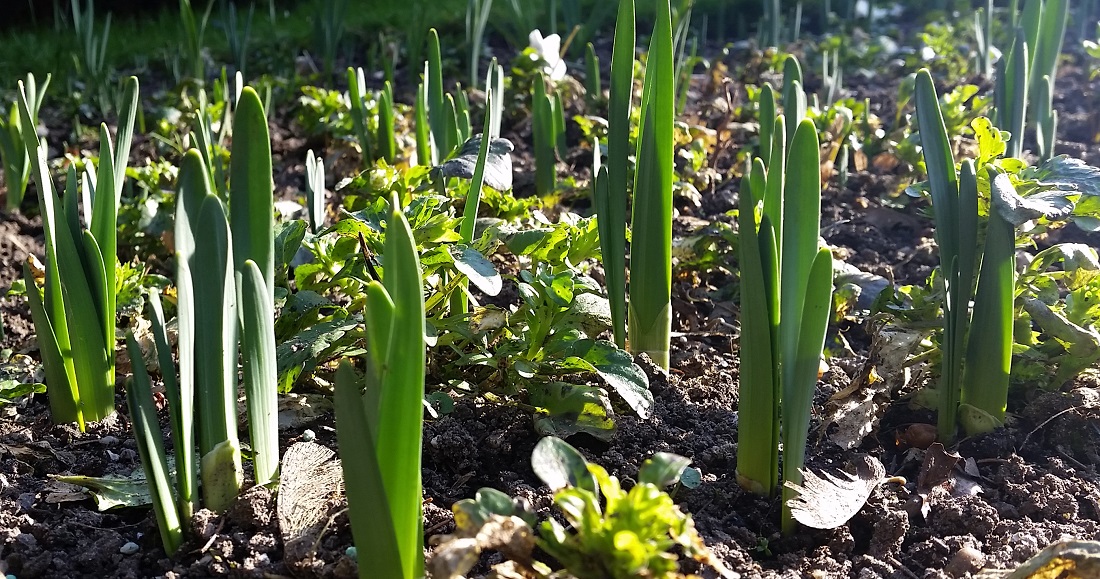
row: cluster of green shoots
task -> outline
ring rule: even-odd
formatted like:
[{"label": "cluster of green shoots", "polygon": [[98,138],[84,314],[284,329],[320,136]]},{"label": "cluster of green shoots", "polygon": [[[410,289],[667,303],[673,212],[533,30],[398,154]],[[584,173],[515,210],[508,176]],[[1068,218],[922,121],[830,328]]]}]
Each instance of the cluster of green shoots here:
[{"label": "cluster of green shoots", "polygon": [[[175,479],[171,481],[153,404],[152,383],[144,367],[140,347],[131,332],[126,340],[134,369],[134,380],[127,393],[141,457],[153,490],[154,507],[166,549],[171,554],[181,543],[186,523],[200,505],[218,512],[233,503],[242,486],[241,447],[237,430],[238,356],[242,359],[256,484],[264,485],[276,481],[279,461],[276,396],[276,364],[274,328],[274,229],[270,143],[265,112],[256,91],[245,86],[236,101],[233,122],[234,145],[229,168],[230,186],[215,187],[216,174],[207,167],[202,150],[192,149],[185,154],[180,171],[175,220],[176,276],[179,374],[175,373],[162,306],[155,291],[149,297],[149,310],[174,433]],[[227,188],[226,199],[213,192]],[[201,502],[198,493],[200,479],[202,484]]]},{"label": "cluster of green shoots", "polygon": [[[45,237],[45,271],[39,276],[30,262],[23,264],[24,277],[45,371],[52,415],[57,422],[76,422],[82,431],[87,421],[99,421],[114,413],[116,269],[117,254],[116,221],[132,134],[138,95],[138,80],[132,77],[127,82],[117,145],[114,149],[106,124],[100,127],[100,160],[97,172],[86,168],[79,186],[76,168],[70,165],[63,200],[58,199],[47,163],[47,144],[39,140],[36,123],[41,94],[36,94],[31,77],[26,85],[20,83],[21,95],[11,134],[21,136],[26,157],[20,162],[18,152],[8,151],[5,162],[11,164],[27,162],[37,187]],[[41,292],[35,281],[40,277],[44,280]],[[20,181],[8,181],[18,187]],[[86,226],[80,224],[82,215]]]},{"label": "cluster of green shoots", "polygon": [[595,177],[593,195],[600,231],[600,239],[616,346],[638,353],[646,353],[663,368],[668,368],[672,317],[671,300],[672,189],[674,178],[673,170],[675,87],[672,21],[671,8],[667,1],[657,1],[657,13],[645,70],[636,153],[631,225],[629,301],[626,280],[626,210],[627,204],[631,109],[634,91],[635,14],[633,0],[622,0],[619,5],[611,67],[606,162],[601,164]]},{"label": "cluster of green shoots", "polygon": [[[790,57],[785,66],[783,104],[786,115],[776,115],[775,93],[768,84],[760,93],[761,127],[760,154],[742,182],[739,211],[741,290],[741,351],[739,425],[738,480],[745,488],[768,497],[774,494],[779,486],[779,448],[784,448],[783,481],[800,485],[812,402],[829,316],[833,286],[832,254],[819,240],[821,191],[817,130],[812,121],[804,118],[806,104],[798,62]],[[793,529],[794,522],[784,499],[783,522],[785,532]],[[785,500],[794,493],[784,486]]]}]

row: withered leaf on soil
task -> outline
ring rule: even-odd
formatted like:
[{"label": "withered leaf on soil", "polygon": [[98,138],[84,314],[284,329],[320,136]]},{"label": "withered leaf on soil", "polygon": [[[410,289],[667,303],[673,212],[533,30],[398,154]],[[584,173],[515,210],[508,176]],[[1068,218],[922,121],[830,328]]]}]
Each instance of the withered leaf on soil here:
[{"label": "withered leaf on soil", "polygon": [[[50,491],[46,498],[46,502],[69,502],[82,499],[93,498],[99,511],[104,511],[117,507],[136,507],[152,504],[152,499],[143,469],[137,468],[127,477],[112,475],[102,477],[49,475],[54,482],[46,490]],[[169,456],[168,460],[169,474],[174,477],[175,468],[174,457]],[[73,492],[73,486],[87,488],[87,493]]]},{"label": "withered leaf on soil", "polygon": [[1071,540],[1052,544],[1014,570],[984,570],[977,575],[977,579],[1089,579],[1100,576],[1100,542]]},{"label": "withered leaf on soil", "polygon": [[937,496],[956,497],[973,495],[983,491],[975,480],[976,464],[970,458],[964,461],[959,454],[948,452],[941,443],[934,443],[925,451],[917,485],[917,496],[920,500],[920,513],[927,518],[930,511],[932,502]]},{"label": "withered leaf on soil", "polygon": [[874,488],[882,482],[885,476],[885,468],[879,460],[870,456],[863,456],[855,461],[856,475],[844,472],[836,476],[824,471],[820,476],[807,469],[802,469],[804,480],[801,486],[788,482],[784,484],[799,493],[797,497],[790,499],[787,503],[795,520],[809,527],[821,529],[832,529],[843,525],[857,513],[866,502]]},{"label": "withered leaf on soil", "polygon": [[941,443],[934,443],[928,448],[923,460],[918,480],[918,492],[926,492],[948,481],[950,475],[955,466],[962,458],[958,453],[949,453]]},{"label": "withered leaf on soil", "polygon": [[327,521],[342,486],[342,472],[340,462],[334,451],[316,443],[302,442],[291,445],[282,458],[280,483],[277,502],[277,511],[280,531],[285,548],[285,557],[287,565],[299,573],[308,574],[314,564],[314,551],[324,526]]},{"label": "withered leaf on soil", "polygon": [[491,514],[480,528],[474,529],[475,533],[464,532],[433,538],[433,543],[437,545],[427,563],[430,576],[436,579],[456,579],[464,576],[478,561],[483,550],[499,550],[509,561],[518,562],[520,568],[524,569],[522,577],[539,576],[530,573],[533,562],[531,557],[535,544],[534,532],[520,517]]},{"label": "withered leaf on soil", "polygon": [[850,384],[832,396],[829,402],[830,415],[824,425],[836,424],[837,428],[829,434],[830,440],[845,450],[859,445],[865,437],[873,432],[892,397],[891,392],[906,385],[910,379],[904,363],[920,341],[920,334],[893,326],[884,326],[875,332],[869,357],[863,368]]}]

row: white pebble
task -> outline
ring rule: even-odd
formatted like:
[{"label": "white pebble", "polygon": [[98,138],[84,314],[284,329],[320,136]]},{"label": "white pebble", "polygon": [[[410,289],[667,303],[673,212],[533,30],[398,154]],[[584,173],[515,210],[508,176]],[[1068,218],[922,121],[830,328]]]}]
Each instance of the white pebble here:
[{"label": "white pebble", "polygon": [[140,548],[136,543],[132,542],[126,542],[120,549],[120,553],[126,555],[130,555],[134,554],[138,552]]}]

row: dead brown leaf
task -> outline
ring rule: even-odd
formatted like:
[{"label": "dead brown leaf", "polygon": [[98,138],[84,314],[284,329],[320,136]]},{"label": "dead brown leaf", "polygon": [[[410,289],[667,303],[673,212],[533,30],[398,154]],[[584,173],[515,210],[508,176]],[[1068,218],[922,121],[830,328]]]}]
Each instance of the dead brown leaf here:
[{"label": "dead brown leaf", "polygon": [[804,480],[801,486],[786,481],[785,486],[798,492],[798,496],[788,501],[792,516],[800,523],[809,527],[821,529],[831,529],[839,527],[852,518],[864,506],[872,491],[885,479],[885,468],[878,459],[865,455],[855,461],[856,474],[844,472],[834,475],[827,472],[818,475],[807,469],[802,470]]}]

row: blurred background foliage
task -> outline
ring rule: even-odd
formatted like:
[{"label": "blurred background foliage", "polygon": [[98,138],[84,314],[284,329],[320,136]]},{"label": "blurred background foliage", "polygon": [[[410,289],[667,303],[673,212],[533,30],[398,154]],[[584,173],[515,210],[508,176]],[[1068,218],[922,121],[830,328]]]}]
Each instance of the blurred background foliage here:
[{"label": "blurred background foliage", "polygon": [[[459,49],[466,40],[465,23],[468,0],[345,0],[340,54],[362,63],[362,55],[381,57],[378,47],[388,45],[402,68],[406,59],[418,60],[423,31],[433,27],[450,40],[443,45]],[[249,60],[257,65],[249,76],[285,70],[286,62],[308,55],[316,40],[316,23],[332,0],[193,0],[193,10],[199,16],[210,7],[210,16],[204,42],[212,62],[227,62],[231,47],[225,32],[230,3],[234,4],[237,20],[243,20],[252,8]],[[3,16],[0,20],[0,76],[20,76],[29,71],[41,76],[49,72],[63,79],[73,67],[72,55],[77,41],[73,33],[70,0],[3,0]],[[168,66],[179,44],[179,0],[95,0],[95,16],[100,25],[110,13],[112,31],[106,57],[109,68],[137,73]],[[591,24],[590,37],[610,41],[614,10],[603,10],[606,0],[497,0],[493,3],[487,38],[490,50],[523,49],[527,35],[519,29],[532,24],[546,33],[558,32],[565,39],[575,23]],[[791,15],[801,9],[803,32],[820,33],[833,27],[824,11],[845,17],[896,5],[903,15],[879,19],[873,26],[879,34],[900,23],[919,25],[954,9],[968,14],[979,0],[903,0],[896,2],[857,0],[780,0],[780,12]],[[702,42],[719,46],[755,35],[765,6],[761,0],[696,0],[692,8],[692,27]],[[653,9],[647,2],[639,2],[638,18],[645,23]],[[582,58],[583,42],[570,47],[570,57]]]}]

